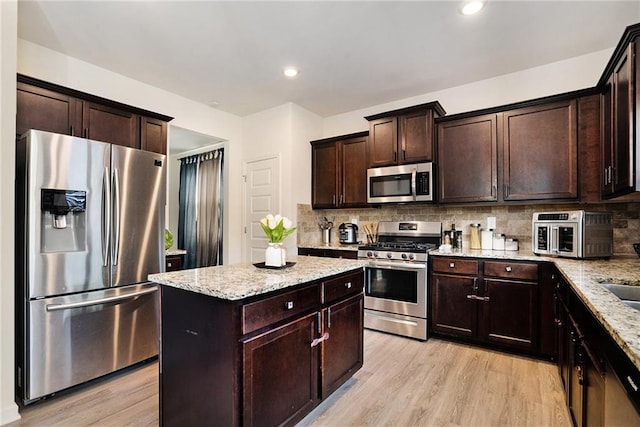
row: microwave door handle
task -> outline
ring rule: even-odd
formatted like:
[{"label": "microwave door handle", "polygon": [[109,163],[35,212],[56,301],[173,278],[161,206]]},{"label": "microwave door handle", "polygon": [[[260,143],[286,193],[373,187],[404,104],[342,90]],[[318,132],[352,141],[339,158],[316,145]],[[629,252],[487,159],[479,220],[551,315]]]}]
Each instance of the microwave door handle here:
[{"label": "microwave door handle", "polygon": [[414,167],[412,171],[411,184],[411,189],[414,200],[415,201],[417,201],[417,187],[416,183],[417,173],[417,169],[415,168]]},{"label": "microwave door handle", "polygon": [[557,226],[552,226],[551,229],[551,252],[557,254],[559,253],[559,227]]}]

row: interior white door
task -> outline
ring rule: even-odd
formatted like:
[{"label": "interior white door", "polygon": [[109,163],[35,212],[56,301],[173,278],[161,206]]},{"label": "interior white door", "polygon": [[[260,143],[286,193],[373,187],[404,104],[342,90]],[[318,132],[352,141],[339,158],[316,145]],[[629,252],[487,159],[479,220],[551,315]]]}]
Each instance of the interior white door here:
[{"label": "interior white door", "polygon": [[252,263],[263,262],[268,241],[258,222],[268,214],[278,214],[280,207],[280,164],[278,157],[246,162],[244,210],[244,246],[243,261]]}]

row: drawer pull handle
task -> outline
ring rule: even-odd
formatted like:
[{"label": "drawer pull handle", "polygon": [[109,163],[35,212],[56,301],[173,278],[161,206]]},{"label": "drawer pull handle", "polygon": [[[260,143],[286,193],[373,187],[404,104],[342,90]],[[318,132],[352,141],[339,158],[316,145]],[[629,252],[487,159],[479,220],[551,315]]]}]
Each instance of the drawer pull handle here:
[{"label": "drawer pull handle", "polygon": [[292,301],[287,301],[285,304],[285,308],[286,310],[290,310],[294,308],[294,302]]},{"label": "drawer pull handle", "polygon": [[450,268],[455,268],[455,263],[451,262],[449,265]]},{"label": "drawer pull handle", "polygon": [[351,289],[352,285],[352,283],[351,282],[347,282],[346,281],[345,286],[347,289]]},{"label": "drawer pull handle", "polygon": [[508,266],[505,268],[506,272],[512,272],[512,267],[510,266]]},{"label": "drawer pull handle", "polygon": [[483,297],[471,294],[472,295],[467,295],[466,298],[469,299],[478,301],[482,301],[486,302],[490,301],[490,297],[487,296]]}]

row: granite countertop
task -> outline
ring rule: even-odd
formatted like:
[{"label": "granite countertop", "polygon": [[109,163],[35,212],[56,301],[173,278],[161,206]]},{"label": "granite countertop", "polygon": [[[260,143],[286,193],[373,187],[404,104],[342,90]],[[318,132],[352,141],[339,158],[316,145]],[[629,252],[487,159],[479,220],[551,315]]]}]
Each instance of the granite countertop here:
[{"label": "granite countertop", "polygon": [[166,256],[183,255],[184,255],[188,252],[186,250],[182,249],[170,249],[165,251]]},{"label": "granite countertop", "polygon": [[631,308],[624,304],[619,298],[602,286],[602,283],[613,283],[640,286],[640,258],[631,256],[615,256],[610,259],[579,260],[563,258],[537,256],[530,251],[508,251],[466,250],[450,253],[442,253],[436,250],[429,253],[430,255],[500,259],[543,261],[553,262],[570,285],[638,369],[640,369],[640,311]]},{"label": "granite countertop", "polygon": [[266,269],[258,268],[249,263],[226,265],[177,271],[165,273],[149,274],[148,279],[153,282],[215,297],[227,300],[240,300],[251,296],[258,295],[354,270],[361,269],[367,265],[366,261],[306,256],[302,257],[291,257],[291,262],[297,262],[294,266],[282,269]]},{"label": "granite countertop", "polygon": [[350,244],[343,244],[339,242],[332,242],[328,244],[325,244],[321,242],[301,242],[297,244],[297,248],[320,249],[326,249],[337,250],[352,251],[356,252],[358,250],[358,246],[362,243]]}]

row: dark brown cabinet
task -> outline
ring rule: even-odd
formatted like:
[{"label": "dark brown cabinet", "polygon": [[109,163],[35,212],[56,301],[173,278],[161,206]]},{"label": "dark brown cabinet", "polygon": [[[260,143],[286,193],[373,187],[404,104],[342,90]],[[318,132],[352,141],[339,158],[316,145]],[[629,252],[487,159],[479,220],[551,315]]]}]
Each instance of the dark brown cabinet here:
[{"label": "dark brown cabinet", "polygon": [[[564,389],[565,400],[575,426],[640,425],[640,409],[635,409],[634,404],[640,403],[640,394],[634,386],[640,379],[640,373],[587,307],[559,274],[555,271],[555,314],[558,370]],[[625,390],[625,380],[629,388]]]},{"label": "dark brown cabinet", "polygon": [[537,340],[539,327],[538,318],[538,267],[536,263],[484,261],[442,257],[432,257],[431,291],[431,328],[433,332],[449,336],[468,339],[480,343],[536,354],[540,353]]},{"label": "dark brown cabinet", "polygon": [[312,248],[306,248],[298,247],[298,255],[307,256],[314,256],[334,258],[357,259],[357,250],[326,249]]},{"label": "dark brown cabinet", "polygon": [[368,166],[373,167],[424,162],[433,160],[434,123],[434,119],[445,114],[438,101],[366,117],[369,122],[369,146],[368,155],[369,159]]},{"label": "dark brown cabinet", "polygon": [[183,255],[167,255],[165,259],[165,272],[181,270],[182,269],[183,261]]},{"label": "dark brown cabinet", "polygon": [[367,206],[366,201],[367,197],[366,190],[366,173],[367,167],[366,160],[367,140],[368,132],[360,133],[320,140],[312,141],[312,205],[313,209],[328,208],[342,208],[363,207]]},{"label": "dark brown cabinet", "polygon": [[19,75],[17,85],[16,133],[18,137],[30,129],[34,129],[86,138],[99,141],[166,154],[167,136],[167,123],[171,118],[114,102],[24,76]]},{"label": "dark brown cabinet", "polygon": [[160,417],[162,425],[198,425],[215,423],[222,425],[292,425],[303,417],[361,368],[363,361],[363,290],[364,276],[361,269],[240,301],[228,301],[166,286],[162,287],[162,308],[160,390]]},{"label": "dark brown cabinet", "polygon": [[491,114],[487,115],[440,123],[437,127],[438,135],[438,198],[441,203],[498,201],[497,188],[497,164],[498,160],[497,115]]},{"label": "dark brown cabinet", "polygon": [[437,122],[438,182],[439,190],[438,199],[440,203],[489,202],[534,200],[569,200],[578,198],[578,156],[577,103],[575,99],[556,101],[548,101],[518,108],[504,110],[496,109],[488,114],[465,114],[458,118],[445,118]]},{"label": "dark brown cabinet", "polygon": [[603,104],[602,167],[603,180],[602,193],[603,197],[625,194],[635,190],[634,172],[635,126],[635,106],[637,101],[635,95],[636,71],[637,65],[635,42],[630,42],[615,63],[603,90]]},{"label": "dark brown cabinet", "polygon": [[569,100],[503,112],[503,197],[504,201],[523,200],[574,199],[578,197],[578,157],[576,100]]}]

